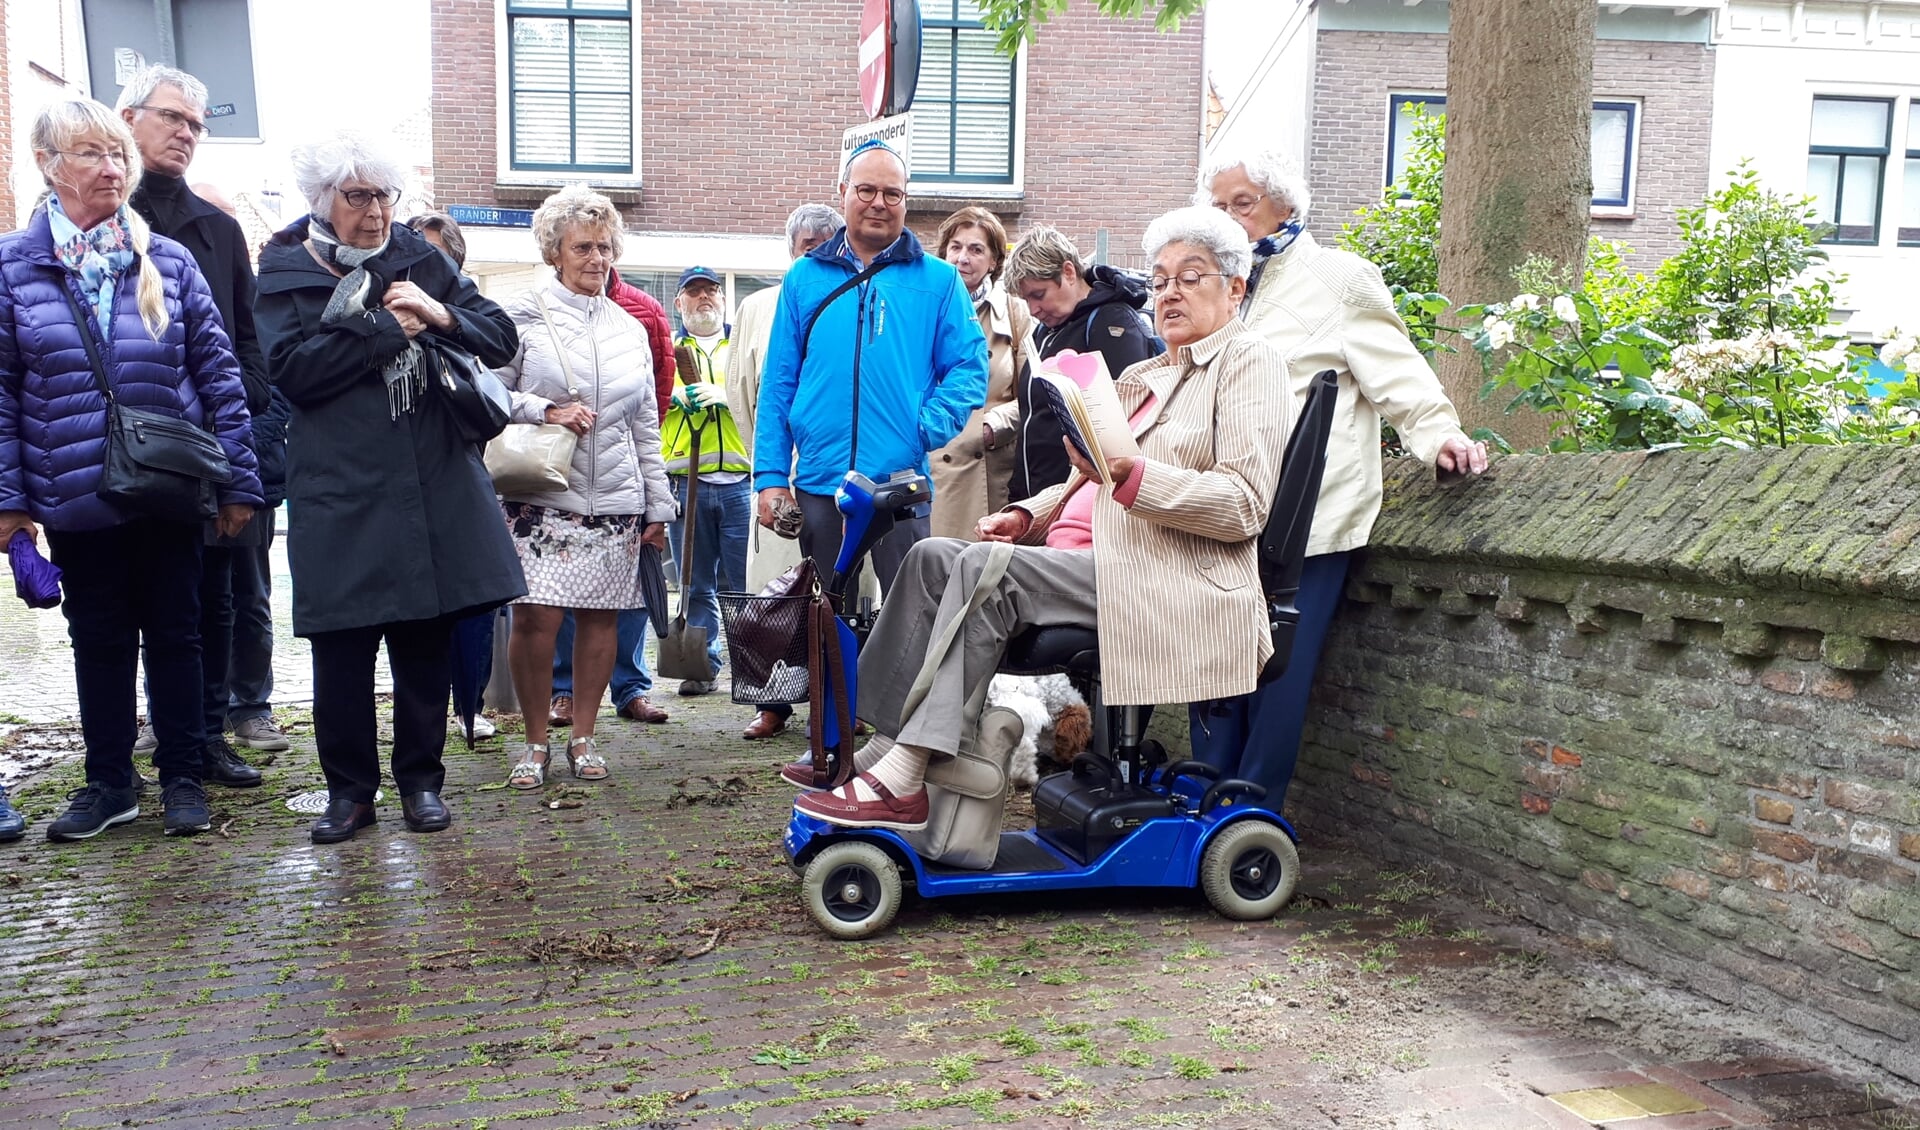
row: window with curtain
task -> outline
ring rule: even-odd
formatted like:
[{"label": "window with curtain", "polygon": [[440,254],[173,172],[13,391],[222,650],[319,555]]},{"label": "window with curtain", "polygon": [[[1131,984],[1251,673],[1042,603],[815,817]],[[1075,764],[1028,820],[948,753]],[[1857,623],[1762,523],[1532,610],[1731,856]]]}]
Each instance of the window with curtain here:
[{"label": "window with curtain", "polygon": [[922,0],[922,60],[912,110],[911,173],[916,182],[1013,184],[1016,145],[1015,62],[995,51],[996,34],[982,26],[977,0]]},{"label": "window with curtain", "polygon": [[[1594,102],[1590,141],[1594,208],[1625,208],[1632,202],[1634,146],[1639,104],[1631,101],[1598,101]],[[1433,115],[1445,113],[1446,101],[1443,95],[1397,94],[1390,96],[1387,161],[1387,184],[1393,185],[1404,175],[1407,156],[1412,140],[1413,119],[1403,108],[1417,104]]]},{"label": "window with curtain", "polygon": [[634,58],[631,0],[507,0],[510,165],[515,170],[633,173]]},{"label": "window with curtain", "polygon": [[1836,229],[1825,242],[1857,244],[1878,243],[1882,191],[1890,144],[1893,100],[1849,97],[1814,97],[1812,110],[1806,192],[1815,199],[1819,218]]}]

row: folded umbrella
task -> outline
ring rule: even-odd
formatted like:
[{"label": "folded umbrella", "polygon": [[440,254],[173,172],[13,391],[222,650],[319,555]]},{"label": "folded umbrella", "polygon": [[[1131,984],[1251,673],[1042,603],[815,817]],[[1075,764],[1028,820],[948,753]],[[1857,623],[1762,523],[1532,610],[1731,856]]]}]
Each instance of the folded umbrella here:
[{"label": "folded umbrella", "polygon": [[7,547],[7,555],[15,580],[17,595],[31,608],[53,608],[61,601],[60,585],[62,570],[41,556],[32,538],[22,529],[14,532]]},{"label": "folded umbrella", "polygon": [[669,630],[668,599],[663,563],[659,549],[649,544],[641,544],[638,571],[638,581],[648,618],[657,638],[665,638]]},{"label": "folded umbrella", "polygon": [[468,750],[473,748],[473,722],[480,709],[482,696],[491,674],[495,613],[491,610],[459,619],[452,629],[451,649],[452,655],[451,685],[453,709],[462,722]]}]

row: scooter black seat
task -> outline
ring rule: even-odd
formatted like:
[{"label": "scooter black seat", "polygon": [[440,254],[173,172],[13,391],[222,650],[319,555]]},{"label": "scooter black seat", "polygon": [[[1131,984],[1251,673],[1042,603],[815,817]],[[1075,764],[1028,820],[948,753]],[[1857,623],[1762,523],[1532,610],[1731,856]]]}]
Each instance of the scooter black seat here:
[{"label": "scooter black seat", "polygon": [[1041,675],[1061,672],[1089,676],[1099,672],[1098,636],[1094,628],[1075,625],[1032,627],[1010,640],[999,668],[1001,672],[1019,675]]}]

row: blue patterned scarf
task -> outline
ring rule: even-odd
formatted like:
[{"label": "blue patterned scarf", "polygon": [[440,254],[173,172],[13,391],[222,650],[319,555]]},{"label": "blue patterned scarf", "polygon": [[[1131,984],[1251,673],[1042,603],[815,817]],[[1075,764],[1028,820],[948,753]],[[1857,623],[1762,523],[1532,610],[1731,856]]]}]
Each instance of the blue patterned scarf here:
[{"label": "blue patterned scarf", "polygon": [[49,195],[47,206],[56,259],[78,277],[93,308],[103,341],[112,341],[112,321],[118,281],[135,261],[127,209],[124,204],[106,219],[84,232],[65,214],[58,195]]},{"label": "blue patterned scarf", "polygon": [[1269,260],[1282,254],[1293,245],[1303,230],[1303,223],[1298,217],[1288,219],[1275,233],[1254,242],[1251,249],[1254,257],[1239,315],[1244,318],[1251,309],[1255,292]]}]

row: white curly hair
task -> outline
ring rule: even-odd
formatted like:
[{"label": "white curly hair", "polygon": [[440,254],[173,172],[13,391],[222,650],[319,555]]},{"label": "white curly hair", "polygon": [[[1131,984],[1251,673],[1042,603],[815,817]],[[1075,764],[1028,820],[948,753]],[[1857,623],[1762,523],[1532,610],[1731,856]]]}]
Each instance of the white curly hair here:
[{"label": "white curly hair", "polygon": [[1243,168],[1250,180],[1263,192],[1292,211],[1292,218],[1304,221],[1310,207],[1311,195],[1304,176],[1293,158],[1276,149],[1240,150],[1223,149],[1202,161],[1192,202],[1200,206],[1209,206],[1212,201],[1212,183],[1219,175],[1237,167]]}]

